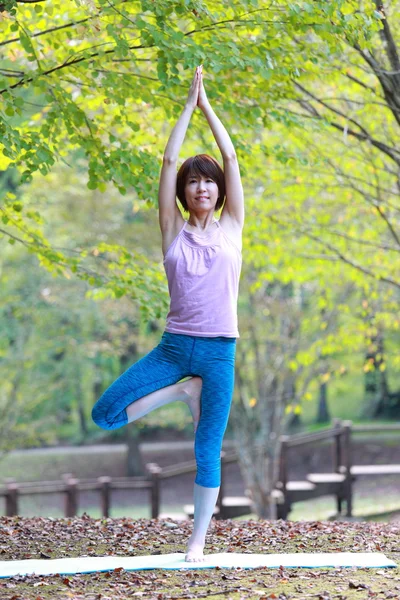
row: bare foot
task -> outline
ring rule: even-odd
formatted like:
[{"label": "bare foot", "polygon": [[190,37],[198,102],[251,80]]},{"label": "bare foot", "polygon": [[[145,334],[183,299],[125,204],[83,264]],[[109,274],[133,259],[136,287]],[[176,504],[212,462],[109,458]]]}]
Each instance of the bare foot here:
[{"label": "bare foot", "polygon": [[198,545],[194,544],[190,545],[190,542],[188,545],[188,549],[187,553],[185,557],[185,562],[203,562],[205,559],[203,552],[204,546],[199,544]]},{"label": "bare foot", "polygon": [[200,419],[201,409],[201,400],[202,382],[202,378],[196,376],[184,382],[183,392],[187,396],[187,400],[184,400],[189,407],[192,415],[194,426],[194,433],[196,432],[198,424]]}]

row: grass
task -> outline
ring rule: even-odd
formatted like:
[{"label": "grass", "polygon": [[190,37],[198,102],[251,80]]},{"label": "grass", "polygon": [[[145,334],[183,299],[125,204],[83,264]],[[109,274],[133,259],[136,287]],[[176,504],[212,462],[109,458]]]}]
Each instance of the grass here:
[{"label": "grass", "polygon": [[[79,478],[94,477],[110,472],[115,476],[126,474],[126,447],[120,444],[112,446],[80,447],[31,450],[27,452],[14,452],[5,457],[1,463],[1,481],[12,476],[18,481],[44,480],[59,479],[63,473],[71,471]],[[363,490],[361,494],[356,484],[355,490],[353,515],[357,516],[372,513],[384,513],[400,509],[398,493],[392,492],[399,479],[392,478],[388,487],[389,479],[381,477],[373,480],[363,480]],[[19,501],[19,513],[24,516],[32,515],[54,517],[62,517],[64,497],[60,494],[56,496],[47,496],[21,497]],[[312,501],[295,503],[289,519],[296,521],[304,520],[329,519],[336,511],[335,497],[322,497]],[[134,491],[131,496],[133,504],[128,505],[123,498],[124,505],[117,505],[115,497],[113,501],[112,516],[116,518],[128,516],[136,519],[150,517],[150,507],[147,501],[147,491]],[[80,499],[79,514],[85,512],[93,517],[100,517],[99,496],[94,493]],[[183,515],[183,503],[174,506],[162,505],[160,513]],[[0,497],[0,515],[5,513],[4,500]],[[393,438],[384,440],[388,444],[398,444],[397,440]],[[255,514],[247,518],[258,518]],[[382,497],[381,489],[385,490]]]},{"label": "grass", "polygon": [[[344,377],[331,379],[328,384],[328,406],[331,416],[334,417],[349,420],[358,420],[363,400],[363,395],[362,382],[358,374],[349,373]],[[304,425],[308,427],[313,426],[316,418],[318,405],[316,396],[317,392],[316,390],[311,400],[304,400],[301,406],[301,419]]]},{"label": "grass", "polygon": [[[290,520],[296,521],[303,520],[326,520],[336,513],[336,501],[334,497],[321,497],[311,501],[298,502],[294,506],[290,514]],[[372,513],[374,510],[376,513],[383,512],[400,511],[400,499],[398,494],[394,493],[381,498],[377,503],[377,496],[373,495],[361,498],[356,494],[352,513],[354,517],[361,516]]]},{"label": "grass", "polygon": [[[14,451],[0,458],[0,483],[5,481],[8,477],[20,482],[27,481],[60,479],[63,474],[71,472],[78,478],[89,478],[111,473],[115,476],[125,476],[126,472],[127,449],[124,444],[102,446],[98,445],[94,447],[87,446],[34,449],[27,451]],[[389,446],[398,446],[398,436],[392,433],[384,434],[369,434],[357,434],[354,439],[381,442]],[[312,429],[325,429],[326,425],[312,427]]]},{"label": "grass", "polygon": [[[0,484],[10,477],[21,482],[26,481],[60,479],[64,473],[72,472],[77,478],[88,478],[108,474],[115,476],[125,476],[126,470],[127,451],[125,444],[115,444],[102,447],[98,445],[93,452],[90,446],[82,446],[65,448],[37,449],[26,452],[14,452],[0,459]],[[358,376],[350,374],[343,377],[334,379],[329,382],[329,396],[328,403],[334,416],[358,423],[363,394],[362,381]],[[336,511],[335,498],[323,497],[312,501],[297,503],[290,514],[291,520],[327,519]],[[387,512],[398,509],[400,504],[396,494],[385,494],[383,498],[379,494],[379,489],[371,489],[364,498],[355,492],[354,515],[370,513],[372,505],[378,512]],[[26,497],[20,499],[20,513],[26,516],[33,515],[59,517],[63,515],[63,497],[59,495],[59,507],[55,506],[54,498],[47,501],[39,497]],[[150,518],[150,507],[137,497],[133,506],[114,506],[112,516],[116,518],[127,516],[135,518]],[[309,430],[317,430],[327,426],[314,423],[318,403],[314,400],[304,402],[301,418],[304,426]],[[84,511],[94,517],[101,517],[97,497],[93,495],[93,499],[80,507],[80,514]],[[398,439],[392,434],[367,434],[368,441],[384,442],[388,445],[398,445]],[[182,407],[175,403],[163,408],[173,422],[174,414],[181,419],[188,415],[182,413]],[[172,514],[182,514],[182,505],[162,506],[161,512]],[[149,416],[160,418],[160,411],[156,411]],[[4,503],[0,497],[0,512],[4,512]],[[355,439],[360,440],[366,436],[357,435]],[[247,518],[258,518],[255,514]],[[226,439],[230,433],[228,428]]]},{"label": "grass", "polygon": [[18,482],[41,480],[48,480],[59,479],[63,474],[71,472],[78,478],[89,478],[112,472],[116,476],[125,476],[126,470],[127,449],[125,445],[119,444],[118,445],[96,446],[94,451],[88,446],[37,449],[26,451],[15,451],[2,458],[0,462],[1,475],[0,480],[4,482],[7,478],[13,478]]},{"label": "grass", "polygon": [[[339,418],[345,420],[351,420],[355,424],[361,423],[361,417],[364,401],[364,384],[363,377],[359,375],[362,371],[362,362],[358,356],[355,357],[358,367],[343,376],[331,378],[328,383],[328,407],[331,417]],[[312,390],[312,399],[304,401],[301,406],[301,419],[304,427],[312,429],[315,427],[315,421],[317,414],[318,403],[317,399],[318,391],[316,388]],[[400,388],[400,374],[394,373],[389,379],[389,383],[390,389],[394,391]],[[351,360],[351,357],[344,357],[343,361],[345,365]],[[388,423],[393,423],[393,421],[385,421]]]}]

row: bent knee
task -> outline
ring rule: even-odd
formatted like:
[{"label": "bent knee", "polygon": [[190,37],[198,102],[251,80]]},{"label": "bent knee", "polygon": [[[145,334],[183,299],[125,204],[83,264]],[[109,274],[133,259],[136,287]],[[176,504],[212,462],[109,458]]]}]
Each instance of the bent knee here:
[{"label": "bent knee", "polygon": [[105,430],[111,430],[116,429],[126,424],[128,421],[125,410],[120,413],[116,417],[112,417],[104,407],[99,402],[94,405],[92,411],[91,416],[96,425]]},{"label": "bent knee", "polygon": [[100,408],[98,403],[97,402],[92,409],[91,416],[95,424],[103,429],[107,429],[109,428],[108,423],[105,417],[104,411]]}]

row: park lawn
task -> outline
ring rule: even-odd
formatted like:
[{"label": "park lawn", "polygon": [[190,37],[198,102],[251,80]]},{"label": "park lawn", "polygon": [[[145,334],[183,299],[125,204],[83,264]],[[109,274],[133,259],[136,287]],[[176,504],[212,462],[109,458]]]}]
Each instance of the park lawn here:
[{"label": "park lawn", "polygon": [[[329,413],[332,418],[339,418],[343,420],[350,420],[355,424],[362,424],[365,398],[364,379],[360,375],[363,371],[363,357],[357,354],[352,357],[345,355],[342,356],[343,364],[349,368],[349,372],[342,376],[335,376],[330,379],[328,383],[327,394],[327,401]],[[301,411],[300,416],[304,429],[309,430],[319,429],[320,425],[316,424],[316,419],[318,411],[318,396],[319,392],[318,379],[310,386],[310,399],[304,399],[301,404]],[[389,390],[394,391],[400,389],[400,376],[395,369],[390,369],[388,376]],[[379,423],[392,423],[395,421],[385,420],[380,420]],[[364,424],[372,424],[373,422],[364,420]],[[340,357],[336,357],[338,361]]]},{"label": "park lawn", "polygon": [[[65,473],[73,472],[74,476],[81,478],[88,478],[103,475],[126,476],[127,448],[125,444],[98,444],[91,446],[65,446],[33,449],[27,450],[16,450],[0,457],[0,484],[10,477],[19,482],[58,479]],[[353,440],[361,442],[372,442],[384,446],[398,446],[398,434],[377,432],[379,433],[355,434]],[[327,428],[330,424],[317,425],[309,426],[309,432]],[[359,424],[373,424],[369,422],[353,422]],[[321,444],[329,445],[331,442],[322,442]],[[228,441],[228,435],[224,440]]]},{"label": "park lawn", "polygon": [[[363,598],[400,598],[400,569],[348,569],[342,568],[306,569],[302,568],[284,569],[192,569],[187,571],[154,570],[134,571],[115,570],[111,572],[69,576],[31,576],[0,579],[0,596],[2,600],[93,599],[101,600],[137,597],[159,600],[210,597],[227,600],[250,598],[264,599],[285,599],[315,598],[321,600]],[[3,560],[31,558],[52,558],[85,555],[97,556],[110,554],[126,556],[185,552],[186,542],[192,530],[192,523],[160,519],[92,519],[84,515],[79,518],[62,519],[7,517],[0,518],[0,555]],[[213,521],[206,542],[206,553],[231,552],[277,553],[292,552],[382,552],[398,564],[400,563],[400,523],[295,522],[252,520]]]},{"label": "park lawn", "polygon": [[71,472],[79,478],[89,478],[111,473],[115,476],[126,476],[127,447],[123,444],[107,445],[64,447],[56,447],[25,450],[17,450],[2,457],[0,461],[1,470],[0,481],[4,481],[8,478],[14,478],[17,482],[60,479],[63,474]]}]

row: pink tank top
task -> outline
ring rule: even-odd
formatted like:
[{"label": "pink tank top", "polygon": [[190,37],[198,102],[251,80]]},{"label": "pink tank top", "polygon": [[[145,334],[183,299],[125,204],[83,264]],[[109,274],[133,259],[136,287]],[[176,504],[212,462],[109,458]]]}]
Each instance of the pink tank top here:
[{"label": "pink tank top", "polygon": [[230,240],[218,222],[212,225],[205,237],[186,230],[187,220],[184,225],[168,249],[163,262],[167,277],[170,297],[170,309],[167,316],[165,331],[173,333],[207,337],[239,337],[237,313],[237,303],[242,259],[241,252],[234,242]]}]

